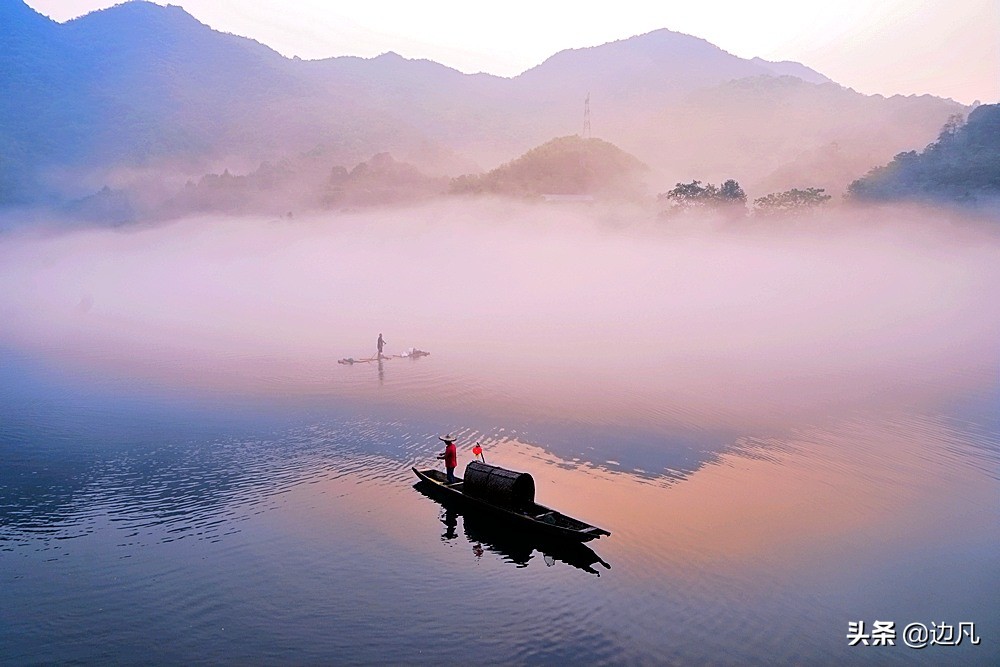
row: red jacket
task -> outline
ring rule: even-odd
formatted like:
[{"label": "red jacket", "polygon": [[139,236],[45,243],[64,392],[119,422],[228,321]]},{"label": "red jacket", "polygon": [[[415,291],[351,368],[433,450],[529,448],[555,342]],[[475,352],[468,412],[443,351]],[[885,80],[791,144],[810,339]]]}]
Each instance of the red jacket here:
[{"label": "red jacket", "polygon": [[444,455],[445,466],[449,468],[453,468],[457,467],[457,446],[453,443],[448,443],[445,450]]}]

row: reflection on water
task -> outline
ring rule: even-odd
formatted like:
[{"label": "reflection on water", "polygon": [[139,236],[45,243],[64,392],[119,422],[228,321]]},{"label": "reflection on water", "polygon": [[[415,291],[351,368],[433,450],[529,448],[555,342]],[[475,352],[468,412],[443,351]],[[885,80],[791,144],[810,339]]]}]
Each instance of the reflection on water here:
[{"label": "reflection on water", "polygon": [[[120,235],[107,232],[0,241],[0,480],[0,645],[7,663],[143,663],[154,636],[167,663],[456,664],[484,658],[511,663],[666,664],[997,663],[998,636],[1000,431],[996,341],[1000,336],[998,244],[990,235],[895,227],[674,232],[646,229],[627,234],[537,217],[473,229],[427,214],[425,222],[348,229],[331,221],[281,227],[187,224]],[[595,547],[535,541],[414,493],[411,466],[434,465],[443,432],[457,434],[461,467],[481,441],[489,463],[534,474],[538,501],[613,531]],[[900,645],[866,653],[845,646],[848,621],[975,622],[984,645],[914,651]],[[340,365],[379,331],[434,352],[423,360]]]},{"label": "reflection on water", "polygon": [[[442,522],[445,527],[445,531],[442,535],[442,540],[447,541],[454,540],[457,536],[457,520],[458,514],[457,510],[451,507],[445,507],[441,517]],[[430,498],[432,497],[429,493],[424,493]],[[420,487],[421,492],[425,492],[424,488]],[[418,488],[419,485],[414,487]]]},{"label": "reflection on water", "polygon": [[[144,400],[53,387],[21,366],[38,391],[4,401],[2,441],[6,462],[0,484],[0,574],[14,604],[0,610],[0,638],[12,662],[140,662],[152,632],[170,646],[169,661],[252,662],[267,654],[278,662],[462,662],[471,644],[504,657],[503,662],[732,662],[759,664],[858,660],[842,642],[848,619],[974,619],[983,637],[1000,627],[991,593],[997,586],[996,465],[1000,442],[993,415],[970,407],[995,404],[996,388],[950,415],[846,415],[830,424],[797,427],[782,435],[736,437],[709,453],[694,470],[679,476],[628,473],[605,461],[618,457],[607,431],[546,426],[559,448],[571,444],[592,455],[574,461],[501,429],[476,425],[464,411],[382,415],[386,405],[320,407],[312,400],[272,407],[217,402],[212,406]],[[442,430],[459,434],[461,463],[471,459],[470,443],[483,441],[489,462],[533,473],[539,501],[608,528],[614,535],[595,547],[544,543],[503,531],[481,517],[423,498],[414,491],[410,465],[434,465]],[[932,654],[933,663],[976,662],[986,650]],[[489,638],[464,620],[476,618],[491,630]],[[626,441],[643,437],[620,426],[617,433]],[[910,654],[898,651],[883,660],[906,661]]]},{"label": "reflection on water", "polygon": [[459,504],[434,494],[427,482],[419,482],[412,487],[431,500],[440,504],[442,508],[440,519],[445,528],[441,540],[448,542],[458,538],[458,518],[462,517],[465,536],[476,558],[482,558],[486,550],[496,554],[505,561],[522,568],[527,566],[537,552],[541,554],[546,565],[551,567],[557,560],[589,573],[600,576],[600,572],[593,567],[598,564],[607,569],[611,568],[610,564],[600,558],[594,550],[585,544],[565,540],[549,539],[510,527],[495,521],[479,512],[464,510]]}]

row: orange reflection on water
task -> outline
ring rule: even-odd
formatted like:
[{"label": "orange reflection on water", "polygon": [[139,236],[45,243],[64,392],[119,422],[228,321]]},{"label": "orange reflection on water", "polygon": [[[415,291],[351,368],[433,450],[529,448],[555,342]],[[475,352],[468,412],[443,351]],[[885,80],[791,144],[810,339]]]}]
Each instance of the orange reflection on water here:
[{"label": "orange reflection on water", "polygon": [[996,532],[992,517],[995,510],[995,489],[985,471],[988,463],[977,459],[964,441],[940,422],[914,420],[844,423],[825,429],[805,430],[786,440],[736,442],[731,450],[681,481],[651,480],[587,465],[571,466],[531,445],[509,441],[490,452],[490,462],[535,474],[538,501],[613,531],[612,537],[595,544],[597,549],[613,541],[618,558],[636,557],[646,568],[659,562],[683,569],[713,563],[739,567],[811,567],[822,561],[873,558],[872,544],[891,550],[936,543],[971,532]]}]

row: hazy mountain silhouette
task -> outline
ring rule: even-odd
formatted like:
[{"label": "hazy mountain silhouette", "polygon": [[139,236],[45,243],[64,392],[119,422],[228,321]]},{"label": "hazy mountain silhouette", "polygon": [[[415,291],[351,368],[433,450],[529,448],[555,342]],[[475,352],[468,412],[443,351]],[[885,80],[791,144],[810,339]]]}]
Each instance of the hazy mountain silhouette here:
[{"label": "hazy mountain silhouette", "polygon": [[789,76],[798,78],[806,82],[815,84],[832,83],[834,82],[824,75],[800,63],[792,61],[782,61],[774,62],[755,57],[750,61],[768,69],[770,74],[774,76]]},{"label": "hazy mountain silhouette", "polygon": [[621,147],[640,156],[663,173],[676,175],[667,181],[684,181],[696,178],[711,181],[734,177],[754,192],[764,193],[804,186],[823,187],[836,194],[873,165],[885,161],[900,150],[932,139],[949,115],[965,110],[961,104],[928,96],[866,96],[833,83],[811,84],[793,77],[764,76],[735,80],[692,92],[679,103],[666,107],[644,120],[636,119],[630,132],[620,142]]},{"label": "hazy mountain silhouette", "polygon": [[[726,81],[754,76],[786,74],[791,63],[775,64],[760,59],[748,60],[739,58],[702,39],[664,29],[594,47],[564,50],[516,78],[520,86],[533,92],[536,98],[560,99],[566,96],[578,101],[581,90],[616,104],[670,100],[696,89],[717,85]],[[825,77],[802,65],[798,65],[799,70],[815,81],[824,81]]]},{"label": "hazy mountain silhouette", "polygon": [[641,191],[640,180],[648,169],[640,160],[608,142],[594,138],[582,138],[578,134],[554,139],[530,150],[518,158],[484,174],[464,175],[452,181],[451,192],[458,194],[499,194],[530,198],[548,195],[600,195],[606,197],[630,197]]},{"label": "hazy mountain silhouette", "polygon": [[19,1],[5,4],[5,19],[17,39],[0,43],[0,55],[4,64],[0,79],[7,103],[0,107],[0,125],[5,128],[3,154],[38,186],[72,192],[72,184],[55,181],[61,173],[80,174],[79,167],[140,167],[169,164],[183,170],[201,170],[219,159],[244,159],[247,167],[267,158],[317,149],[352,163],[371,155],[371,147],[389,144],[418,150],[426,143],[418,130],[383,112],[383,105],[357,89],[348,77],[321,85],[312,71],[320,64],[289,60],[255,41],[213,31],[179,8],[132,1],[59,25],[38,16]]},{"label": "hazy mountain silhouette", "polygon": [[[487,170],[555,137],[582,131],[584,97],[591,94],[594,134],[620,146],[654,169],[649,179],[681,180],[735,177],[749,185],[798,160],[797,176],[807,181],[778,185],[833,187],[812,177],[824,175],[824,147],[836,142],[838,152],[852,156],[843,170],[855,175],[908,147],[925,143],[960,105],[933,97],[887,99],[863,96],[835,84],[801,64],[740,59],[699,38],[663,30],[591,48],[564,50],[519,76],[467,75],[428,60],[408,60],[390,52],[373,59],[344,57],[313,61],[291,60],[252,40],[214,31],[179,8],[133,1],[57,25],[16,0],[5,0],[0,6],[0,90],[0,202],[77,198],[96,192],[106,183],[118,188],[143,180],[159,183],[176,174],[179,184],[208,172],[250,173],[261,164],[307,155],[327,173],[333,166],[355,164],[387,151],[431,176]],[[858,171],[856,160],[870,160]]]}]

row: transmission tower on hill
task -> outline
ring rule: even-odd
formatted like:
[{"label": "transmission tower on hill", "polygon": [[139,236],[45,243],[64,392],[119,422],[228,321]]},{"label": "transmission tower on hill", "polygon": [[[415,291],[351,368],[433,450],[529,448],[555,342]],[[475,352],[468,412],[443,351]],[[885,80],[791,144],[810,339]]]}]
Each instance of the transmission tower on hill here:
[{"label": "transmission tower on hill", "polygon": [[584,104],[584,117],[582,138],[590,138],[591,134],[590,100],[590,94],[588,91]]}]

